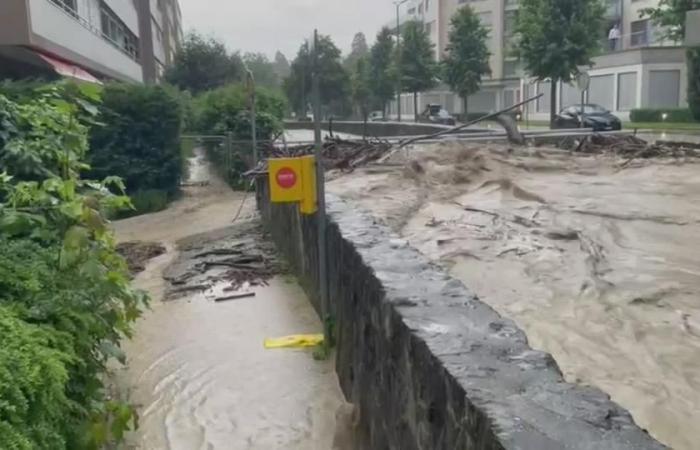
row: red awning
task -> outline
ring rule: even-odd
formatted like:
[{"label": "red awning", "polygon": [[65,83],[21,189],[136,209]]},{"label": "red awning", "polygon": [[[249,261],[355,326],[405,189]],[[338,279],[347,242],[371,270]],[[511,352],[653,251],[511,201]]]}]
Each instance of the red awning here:
[{"label": "red awning", "polygon": [[73,64],[59,60],[55,58],[39,52],[35,52],[40,58],[53,67],[54,70],[60,75],[78,80],[96,84],[102,84],[98,79],[85,70]]}]

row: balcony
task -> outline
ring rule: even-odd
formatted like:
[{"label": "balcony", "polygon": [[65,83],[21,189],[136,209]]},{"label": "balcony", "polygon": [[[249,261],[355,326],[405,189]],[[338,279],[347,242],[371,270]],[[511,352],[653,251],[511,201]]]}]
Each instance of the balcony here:
[{"label": "balcony", "polygon": [[621,35],[620,39],[614,41],[607,38],[601,39],[600,44],[601,53],[606,54],[646,48],[673,47],[678,47],[680,44],[671,40],[663,38],[659,31],[646,29],[639,31]]},{"label": "balcony", "polygon": [[30,9],[31,45],[55,55],[110,77],[127,81],[143,81],[142,67],[135,59],[135,54],[130,54],[117,43],[103,35],[99,22],[99,16],[95,21],[83,16],[71,6],[71,2],[65,2],[58,0],[28,0]]}]

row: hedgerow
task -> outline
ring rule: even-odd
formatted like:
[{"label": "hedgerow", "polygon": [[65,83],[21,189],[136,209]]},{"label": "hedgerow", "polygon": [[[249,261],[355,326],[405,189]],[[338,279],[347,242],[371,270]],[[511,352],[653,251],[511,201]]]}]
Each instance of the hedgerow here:
[{"label": "hedgerow", "polygon": [[120,440],[125,430],[135,426],[136,418],[133,408],[109,398],[103,380],[109,358],[125,359],[119,347],[121,339],[131,335],[131,325],[146,304],[146,296],[130,287],[125,263],[115,250],[115,243],[104,213],[131,206],[120,179],[110,176],[99,181],[82,179],[81,174],[87,170],[88,128],[95,123],[100,92],[93,86],[54,85],[41,88],[13,102],[0,93],[0,449],[92,449]]}]

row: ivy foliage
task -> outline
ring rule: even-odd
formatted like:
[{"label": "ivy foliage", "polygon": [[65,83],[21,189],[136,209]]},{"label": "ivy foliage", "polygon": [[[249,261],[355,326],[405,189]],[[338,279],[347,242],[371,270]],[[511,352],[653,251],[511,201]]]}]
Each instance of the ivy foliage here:
[{"label": "ivy foliage", "polygon": [[93,86],[52,85],[43,87],[13,101],[0,93],[0,449],[92,449],[120,439],[126,429],[136,426],[136,416],[131,407],[109,399],[102,381],[109,358],[125,359],[118,345],[122,338],[131,335],[131,326],[147,302],[145,294],[131,289],[124,260],[116,254],[114,238],[108,227],[105,212],[131,207],[123,185],[119,178],[109,176],[99,181],[83,179],[80,174],[87,171],[88,129],[96,124],[100,91]]}]

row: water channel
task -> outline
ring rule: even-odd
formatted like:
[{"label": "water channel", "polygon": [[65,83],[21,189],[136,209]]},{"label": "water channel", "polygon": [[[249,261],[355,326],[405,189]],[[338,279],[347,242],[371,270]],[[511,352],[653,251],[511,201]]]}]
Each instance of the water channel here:
[{"label": "water channel", "polygon": [[[276,449],[322,450],[350,448],[343,432],[348,419],[332,361],[316,362],[308,350],[263,350],[264,338],[322,331],[320,321],[295,280],[285,276],[274,278],[267,287],[255,288],[256,297],[223,303],[216,303],[201,293],[170,301],[163,301],[166,284],[162,273],[178,256],[178,242],[189,237],[229,227],[243,197],[243,193],[234,193],[211,173],[200,151],[191,163],[190,187],[185,188],[185,196],[165,211],[116,222],[115,228],[119,241],[158,241],[166,246],[167,253],[151,261],[133,282],[137,287],[147,290],[153,298],[152,309],[137,323],[134,340],[124,344],[129,366],[118,373],[118,383],[139,408],[141,428],[128,439],[131,449],[205,450]],[[252,201],[249,197],[241,221],[255,220]]]}]

